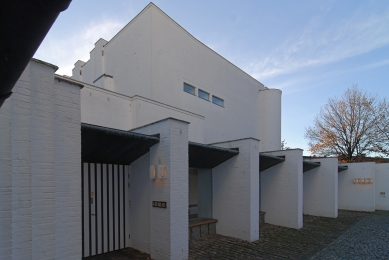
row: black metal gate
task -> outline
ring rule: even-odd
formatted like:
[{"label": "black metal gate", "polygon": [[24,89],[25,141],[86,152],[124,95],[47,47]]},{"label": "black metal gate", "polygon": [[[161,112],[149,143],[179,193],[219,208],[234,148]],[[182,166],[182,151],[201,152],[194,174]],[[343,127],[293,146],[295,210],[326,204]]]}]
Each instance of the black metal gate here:
[{"label": "black metal gate", "polygon": [[128,165],[101,164],[89,163],[82,163],[82,239],[83,243],[82,248],[82,253],[83,257],[91,256],[129,247],[130,243],[129,237],[130,231],[130,227],[129,208],[128,204],[129,198],[129,172]]}]

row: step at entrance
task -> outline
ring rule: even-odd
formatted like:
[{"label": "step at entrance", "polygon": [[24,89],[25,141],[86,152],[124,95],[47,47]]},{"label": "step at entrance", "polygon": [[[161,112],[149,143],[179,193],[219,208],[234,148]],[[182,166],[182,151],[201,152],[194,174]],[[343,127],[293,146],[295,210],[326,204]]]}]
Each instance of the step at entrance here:
[{"label": "step at entrance", "polygon": [[209,235],[216,234],[216,224],[218,220],[214,219],[206,218],[193,218],[189,219],[189,239],[196,240],[202,239],[208,236]]}]

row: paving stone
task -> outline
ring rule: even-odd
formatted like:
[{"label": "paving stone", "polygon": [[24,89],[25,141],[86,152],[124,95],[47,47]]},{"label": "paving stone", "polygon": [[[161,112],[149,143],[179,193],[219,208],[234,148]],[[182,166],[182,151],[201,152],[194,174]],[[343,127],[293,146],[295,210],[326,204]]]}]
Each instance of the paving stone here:
[{"label": "paving stone", "polygon": [[[239,239],[218,235],[209,235],[204,239],[189,241],[189,260],[228,259],[234,260],[245,259],[310,259],[314,260],[319,259],[389,259],[389,211],[377,211],[373,213],[346,211],[340,211],[337,219],[304,215],[304,228],[298,230],[266,224],[261,224],[260,240],[251,243]],[[149,255],[130,248],[85,259],[90,260],[105,260],[150,259]]]}]

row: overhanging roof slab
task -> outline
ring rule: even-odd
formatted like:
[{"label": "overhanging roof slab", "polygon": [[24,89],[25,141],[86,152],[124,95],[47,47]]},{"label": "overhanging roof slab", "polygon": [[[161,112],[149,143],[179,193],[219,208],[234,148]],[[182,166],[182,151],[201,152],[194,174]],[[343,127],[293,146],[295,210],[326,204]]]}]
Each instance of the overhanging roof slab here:
[{"label": "overhanging roof slab", "polygon": [[202,144],[193,142],[189,142],[189,168],[199,168],[210,169],[214,168],[222,163],[239,154],[239,148],[234,148],[230,149],[218,147],[210,145]]},{"label": "overhanging roof slab", "polygon": [[303,161],[303,172],[306,172],[311,170],[320,166],[320,162],[315,162]]},{"label": "overhanging roof slab", "polygon": [[285,161],[285,156],[274,156],[267,154],[260,154],[260,172],[264,171],[276,165]]},{"label": "overhanging roof slab", "polygon": [[82,148],[81,153],[82,161],[85,162],[111,164],[121,164],[128,165],[148,152],[152,146],[159,142],[159,135],[146,135],[120,130],[99,126],[82,123],[81,126],[81,142]]},{"label": "overhanging roof slab", "polygon": [[338,165],[338,173],[344,171],[348,169],[348,166],[342,166]]}]

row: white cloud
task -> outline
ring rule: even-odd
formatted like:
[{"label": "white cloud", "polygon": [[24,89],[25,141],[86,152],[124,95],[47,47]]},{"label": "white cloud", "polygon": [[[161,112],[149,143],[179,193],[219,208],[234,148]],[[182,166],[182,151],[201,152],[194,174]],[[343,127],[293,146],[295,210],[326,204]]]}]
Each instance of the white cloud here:
[{"label": "white cloud", "polygon": [[368,14],[364,12],[357,12],[351,18],[340,21],[334,21],[329,25],[317,19],[313,19],[299,35],[292,36],[262,59],[252,61],[245,69],[254,77],[261,80],[292,72],[307,67],[331,63],[365,53],[389,44],[389,8],[380,14]]},{"label": "white cloud", "polygon": [[109,41],[124,25],[124,23],[113,20],[104,20],[101,22],[88,24],[90,25],[83,28],[66,38],[53,38],[48,35],[34,56],[34,57],[57,65],[60,69],[55,73],[70,75],[74,64],[77,60],[81,60],[85,61],[89,60],[89,53],[94,47],[94,43],[98,41],[101,38]]}]

